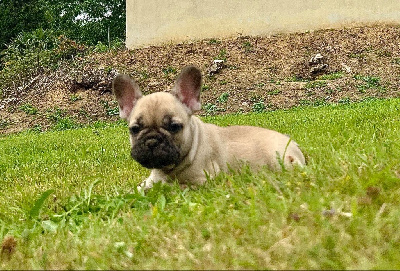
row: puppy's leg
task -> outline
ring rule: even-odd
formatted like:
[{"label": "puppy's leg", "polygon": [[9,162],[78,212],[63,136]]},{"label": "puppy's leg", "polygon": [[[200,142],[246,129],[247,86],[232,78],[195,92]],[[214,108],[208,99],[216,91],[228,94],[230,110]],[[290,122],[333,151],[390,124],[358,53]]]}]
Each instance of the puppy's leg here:
[{"label": "puppy's leg", "polygon": [[149,177],[144,180],[137,188],[138,190],[142,190],[144,191],[149,189],[153,187],[153,184],[162,181],[160,182],[165,183],[167,179],[167,175],[165,175],[162,171],[155,169],[153,169],[150,174]]}]

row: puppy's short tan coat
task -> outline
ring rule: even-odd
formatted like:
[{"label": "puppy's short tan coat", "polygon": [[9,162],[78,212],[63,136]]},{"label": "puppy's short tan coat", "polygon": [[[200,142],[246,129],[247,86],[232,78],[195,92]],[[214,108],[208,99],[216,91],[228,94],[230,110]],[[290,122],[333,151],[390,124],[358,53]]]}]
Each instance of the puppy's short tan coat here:
[{"label": "puppy's short tan coat", "polygon": [[113,82],[113,90],[119,104],[120,116],[127,121],[130,129],[131,156],[143,166],[152,169],[150,176],[140,186],[144,188],[151,188],[154,182],[176,179],[181,183],[202,184],[206,181],[206,175],[214,176],[221,171],[225,171],[229,168],[237,169],[247,162],[253,169],[267,164],[273,171],[281,168],[280,162],[289,167],[295,164],[304,165],[305,159],[297,144],[287,136],[275,131],[251,126],[240,126],[220,127],[212,124],[204,123],[198,118],[192,114],[201,109],[200,101],[201,83],[202,79],[200,70],[192,66],[184,68],[178,77],[171,93],[165,92],[159,92],[143,96],[137,84],[126,75],[118,75]]}]

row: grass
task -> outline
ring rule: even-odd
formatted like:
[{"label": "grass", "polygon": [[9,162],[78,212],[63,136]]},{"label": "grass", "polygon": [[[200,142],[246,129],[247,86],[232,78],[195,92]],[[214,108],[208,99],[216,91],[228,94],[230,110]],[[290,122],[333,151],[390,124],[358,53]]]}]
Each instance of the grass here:
[{"label": "grass", "polygon": [[214,59],[215,60],[222,60],[226,61],[227,59],[227,52],[225,48],[224,48],[220,50],[218,54]]},{"label": "grass", "polygon": [[3,240],[0,269],[312,269],[398,269],[400,254],[399,210],[400,186],[400,148],[399,144],[400,116],[400,99],[370,100],[361,103],[323,106],[317,108],[301,107],[284,111],[267,112],[259,114],[217,116],[207,117],[205,121],[223,125],[244,124],[268,127],[290,135],[299,143],[307,157],[308,166],[293,171],[273,172],[266,170],[257,173],[245,168],[240,172],[229,172],[218,176],[201,187],[181,188],[177,185],[157,185],[146,194],[135,193],[135,187],[149,173],[129,158],[128,132],[125,125],[96,126],[72,130],[37,133],[30,132],[0,137],[0,236]]},{"label": "grass", "polygon": [[380,81],[381,81],[380,77],[372,76],[368,76],[356,75],[355,74],[354,79],[364,82],[363,84],[359,84],[357,87],[358,89],[361,93],[365,93],[367,91],[365,90],[372,89],[370,88],[376,89],[383,93],[386,92],[386,88],[383,86],[382,86]]},{"label": "grass", "polygon": [[327,86],[327,82],[323,80],[318,80],[314,81],[308,82],[307,83],[305,86],[306,90],[307,89],[321,88]]},{"label": "grass", "polygon": [[19,109],[24,112],[28,115],[36,115],[38,111],[38,109],[34,107],[30,104],[25,104],[21,106],[20,107]]},{"label": "grass", "polygon": [[259,101],[254,103],[252,107],[252,111],[257,113],[261,113],[265,111],[266,107],[265,103],[261,100]]},{"label": "grass", "polygon": [[253,45],[250,43],[252,42],[246,41],[245,42],[244,41],[242,45],[243,47],[245,52],[248,53],[252,52],[253,50]]},{"label": "grass", "polygon": [[81,98],[83,97],[78,96],[80,95],[73,94],[71,96],[70,94],[69,100],[72,102],[76,102],[83,99]]},{"label": "grass", "polygon": [[216,105],[212,103],[208,103],[204,105],[203,104],[203,109],[205,110],[207,115],[215,115],[217,113],[218,109],[217,105]]},{"label": "grass", "polygon": [[229,93],[225,92],[224,93],[223,92],[217,100],[217,102],[222,103],[222,104],[227,103],[229,97]]},{"label": "grass", "polygon": [[162,70],[166,77],[167,76],[171,74],[176,74],[177,72],[176,68],[169,66],[165,68],[162,69],[164,70]]},{"label": "grass", "polygon": [[318,76],[318,80],[334,80],[342,78],[344,75],[344,73],[342,72],[335,72],[333,73],[325,74]]},{"label": "grass", "polygon": [[7,128],[7,127],[10,123],[11,122],[5,119],[1,119],[0,117],[0,130]]},{"label": "grass", "polygon": [[270,95],[277,95],[281,93],[283,91],[279,89],[275,89],[271,91],[268,91],[267,94]]}]

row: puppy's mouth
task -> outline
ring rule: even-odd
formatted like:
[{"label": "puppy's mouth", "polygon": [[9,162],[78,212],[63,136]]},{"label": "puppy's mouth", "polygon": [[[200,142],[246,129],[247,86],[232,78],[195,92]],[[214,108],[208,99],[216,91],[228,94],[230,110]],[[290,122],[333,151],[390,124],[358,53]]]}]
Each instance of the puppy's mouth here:
[{"label": "puppy's mouth", "polygon": [[158,169],[169,168],[173,167],[179,163],[180,157],[180,151],[178,147],[168,138],[158,134],[145,137],[137,141],[133,146],[131,150],[131,157],[143,166],[150,169]]}]

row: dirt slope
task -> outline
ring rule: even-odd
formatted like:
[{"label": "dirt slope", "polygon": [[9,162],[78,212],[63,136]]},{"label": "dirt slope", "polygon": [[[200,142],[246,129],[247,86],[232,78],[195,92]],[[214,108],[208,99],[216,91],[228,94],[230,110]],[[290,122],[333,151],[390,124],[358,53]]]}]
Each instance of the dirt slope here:
[{"label": "dirt slope", "polygon": [[[400,97],[400,27],[396,25],[375,25],[369,26],[317,31],[313,32],[275,35],[268,37],[240,37],[221,40],[213,39],[132,50],[93,54],[75,60],[73,64],[62,65],[58,70],[44,73],[36,77],[17,91],[11,91],[0,103],[0,133],[10,133],[32,128],[39,130],[45,130],[58,125],[70,125],[91,123],[97,120],[118,120],[116,105],[111,93],[111,82],[116,73],[128,73],[138,81],[144,93],[169,90],[182,67],[189,64],[197,65],[203,71],[204,81],[202,96],[203,109],[199,115],[272,110],[301,105],[320,105],[326,103],[344,103],[363,99],[369,97]],[[225,67],[216,74],[210,76],[209,71],[214,59],[224,60]]]}]

